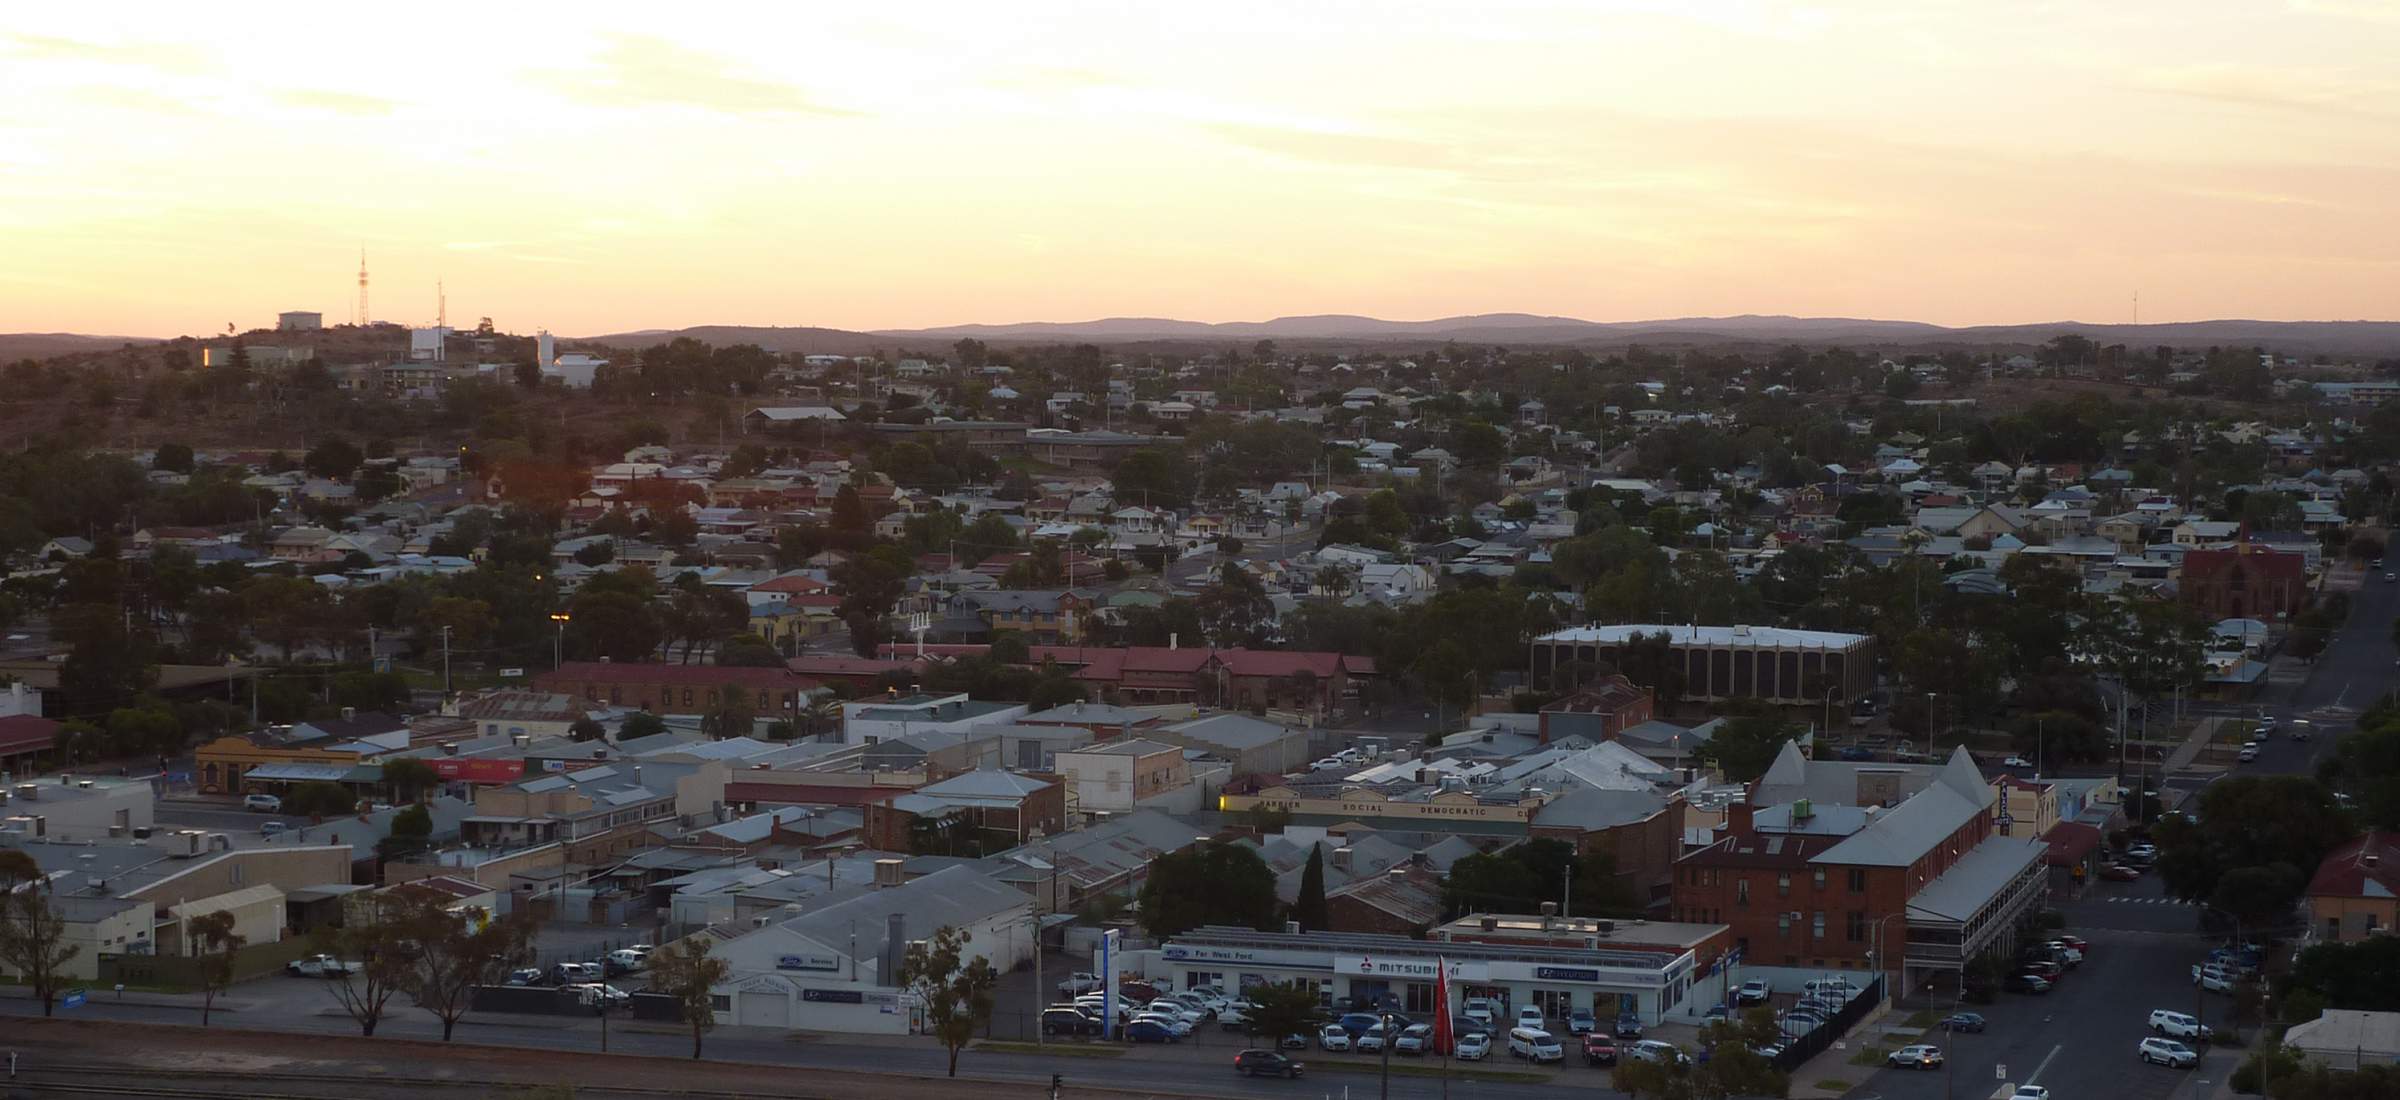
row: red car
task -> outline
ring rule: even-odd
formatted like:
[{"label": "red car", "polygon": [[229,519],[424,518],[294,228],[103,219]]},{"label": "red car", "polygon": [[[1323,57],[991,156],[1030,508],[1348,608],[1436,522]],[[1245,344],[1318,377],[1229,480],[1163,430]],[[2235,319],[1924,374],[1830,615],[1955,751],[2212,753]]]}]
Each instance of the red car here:
[{"label": "red car", "polygon": [[2141,876],[2141,872],[2136,868],[2123,864],[2109,864],[2102,868],[2099,876],[2104,880],[2130,882],[2138,880]]},{"label": "red car", "polygon": [[1598,1066],[1605,1065],[1614,1066],[1618,1060],[1618,1051],[1611,1038],[1597,1033],[1593,1033],[1583,1036],[1583,1053],[1589,1065]]},{"label": "red car", "polygon": [[2090,952],[2089,942],[2078,936],[2066,933],[2055,933],[2052,938],[2057,941],[2061,942],[2088,956]]}]

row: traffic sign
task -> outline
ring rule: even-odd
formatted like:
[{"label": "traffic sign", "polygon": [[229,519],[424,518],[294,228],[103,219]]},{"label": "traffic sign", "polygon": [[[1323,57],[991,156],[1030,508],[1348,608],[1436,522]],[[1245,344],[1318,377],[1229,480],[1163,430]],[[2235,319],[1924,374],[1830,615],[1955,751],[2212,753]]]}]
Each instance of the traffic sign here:
[{"label": "traffic sign", "polygon": [[82,1007],[86,1003],[87,995],[87,990],[79,988],[65,993],[61,999],[61,1007],[67,1009]]}]

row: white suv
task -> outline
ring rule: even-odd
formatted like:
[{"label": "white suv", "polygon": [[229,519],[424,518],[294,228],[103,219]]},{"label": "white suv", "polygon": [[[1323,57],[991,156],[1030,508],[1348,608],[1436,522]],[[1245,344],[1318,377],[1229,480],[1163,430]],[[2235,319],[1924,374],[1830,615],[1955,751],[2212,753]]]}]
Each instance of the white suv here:
[{"label": "white suv", "polygon": [[2174,1068],[2192,1068],[2199,1060],[2199,1053],[2179,1042],[2162,1038],[2144,1038],[2139,1045],[2137,1051],[2139,1058],[2146,1063],[2164,1065]]},{"label": "white suv", "polygon": [[2195,1038],[2203,1035],[2203,1026],[2199,1020],[2188,1014],[2163,1009],[2151,1011],[2148,1021],[2149,1028],[2163,1036],[2175,1038]]}]

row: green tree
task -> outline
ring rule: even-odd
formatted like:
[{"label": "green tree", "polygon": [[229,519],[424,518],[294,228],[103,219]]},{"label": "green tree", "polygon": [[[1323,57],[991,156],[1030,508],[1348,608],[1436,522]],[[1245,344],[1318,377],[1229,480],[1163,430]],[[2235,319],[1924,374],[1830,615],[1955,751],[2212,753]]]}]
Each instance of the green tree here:
[{"label": "green tree", "polygon": [[403,802],[417,802],[428,792],[440,786],[441,780],[433,767],[425,761],[412,758],[401,758],[388,761],[382,765],[382,779],[397,800]]},{"label": "green tree", "polygon": [[303,461],[303,467],[314,476],[337,480],[348,479],[365,458],[358,447],[342,437],[334,436],[322,441],[308,451]]},{"label": "green tree", "polygon": [[1248,1034],[1274,1042],[1290,1036],[1313,1037],[1324,1018],[1316,986],[1313,982],[1295,981],[1286,983],[1269,982],[1249,987],[1243,994],[1252,1006],[1245,1013],[1245,1029]]},{"label": "green tree", "polygon": [[[2170,894],[2188,900],[2233,901],[2254,914],[2279,915],[2296,902],[2307,878],[2301,869],[2315,869],[2326,853],[2353,835],[2353,828],[2322,784],[2303,776],[2242,775],[2224,779],[2203,789],[2197,822],[2173,815],[2159,820],[2153,832],[2160,849],[2158,869]],[[2230,893],[2219,895],[2231,877]],[[2236,870],[2260,872],[2233,876]]]},{"label": "green tree", "polygon": [[909,944],[898,974],[901,985],[918,995],[929,1031],[944,1045],[948,1055],[948,1076],[955,1077],[959,1052],[973,1039],[976,1028],[988,1020],[994,1007],[994,991],[998,978],[995,968],[983,956],[963,957],[969,936],[956,927],[948,926],[938,929],[930,940]]},{"label": "green tree", "polygon": [[404,898],[395,918],[411,944],[405,988],[416,1005],[433,1014],[441,1023],[443,1041],[451,1041],[456,1022],[468,1011],[476,987],[501,984],[512,970],[532,960],[536,924],[529,910],[470,918],[449,909],[451,899],[435,892],[403,886],[394,891]]},{"label": "green tree", "polygon": [[1252,848],[1227,842],[1211,841],[1160,857],[1153,864],[1139,897],[1144,928],[1161,940],[1199,926],[1223,924],[1266,930],[1276,927],[1277,899],[1273,872]]},{"label": "green tree", "polygon": [[1692,755],[1716,765],[1728,782],[1747,783],[1761,776],[1785,745],[1799,736],[1800,728],[1771,714],[1759,714],[1731,718],[1725,721],[1709,739],[1691,749]]},{"label": "green tree", "polygon": [[1304,931],[1320,931],[1330,928],[1323,867],[1323,844],[1313,844],[1303,871],[1296,900],[1292,910],[1292,917]]},{"label": "green tree", "polygon": [[52,1016],[61,986],[72,979],[63,972],[64,965],[80,954],[80,946],[66,941],[66,917],[54,903],[52,883],[30,856],[19,850],[0,849],[0,960],[32,989],[33,997],[42,1003],[44,1017]]},{"label": "green tree", "polygon": [[662,718],[646,711],[638,711],[627,715],[621,724],[618,735],[620,741],[627,741],[657,735],[666,731],[666,724]]},{"label": "green tree", "polygon": [[715,1026],[714,988],[725,981],[732,970],[727,961],[710,957],[712,943],[708,937],[695,935],[652,955],[650,962],[650,986],[674,999],[684,1022],[691,1028],[693,1060],[701,1058],[704,1034]]},{"label": "green tree", "polygon": [[152,458],[151,467],[156,470],[188,474],[194,470],[194,452],[188,444],[170,441],[159,445]]},{"label": "green tree", "polygon": [[1211,643],[1222,649],[1261,645],[1272,627],[1274,606],[1260,582],[1246,570],[1233,562],[1220,566],[1216,581],[1194,598],[1194,606]]},{"label": "green tree", "polygon": [[2352,943],[2328,942],[2311,945],[2298,954],[2283,990],[2287,999],[2295,994],[2310,994],[2325,1007],[2365,1011],[2400,1012],[2400,937],[2372,936]]},{"label": "green tree", "polygon": [[216,910],[192,919],[188,927],[188,933],[202,960],[200,971],[203,996],[202,1027],[208,1026],[215,996],[233,983],[235,959],[248,939],[235,931],[236,919],[229,911]]}]

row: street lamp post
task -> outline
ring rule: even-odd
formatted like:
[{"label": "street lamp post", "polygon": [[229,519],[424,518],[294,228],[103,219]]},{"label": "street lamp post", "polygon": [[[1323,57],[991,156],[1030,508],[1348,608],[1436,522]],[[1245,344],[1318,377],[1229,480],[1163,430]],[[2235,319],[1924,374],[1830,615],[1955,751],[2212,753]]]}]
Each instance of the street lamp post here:
[{"label": "street lamp post", "polygon": [[1883,951],[1884,943],[1884,930],[1889,921],[1906,916],[1905,911],[1886,914],[1876,921],[1871,938],[1870,962],[1876,968],[1879,975],[1886,978],[1886,994],[1897,1003],[1897,990],[1890,988],[1889,973],[1884,967],[1886,962]]},{"label": "street lamp post", "polygon": [[567,612],[551,613],[548,618],[555,624],[554,647],[554,671],[563,666],[563,630],[572,617]]}]

